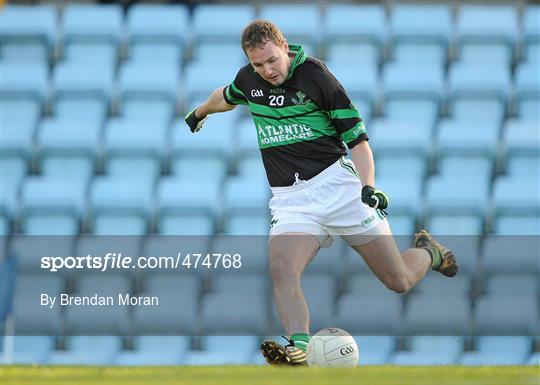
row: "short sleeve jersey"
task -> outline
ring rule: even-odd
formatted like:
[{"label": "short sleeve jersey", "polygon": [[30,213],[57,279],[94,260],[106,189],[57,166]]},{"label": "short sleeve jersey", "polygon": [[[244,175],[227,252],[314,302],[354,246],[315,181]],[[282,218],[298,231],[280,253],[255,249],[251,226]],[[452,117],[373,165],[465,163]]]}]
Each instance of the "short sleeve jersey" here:
[{"label": "short sleeve jersey", "polygon": [[346,153],[345,145],[351,148],[361,141],[368,139],[362,119],[341,85],[321,60],[306,56],[301,46],[290,45],[290,51],[297,53],[292,61],[286,80],[280,86],[273,86],[258,75],[250,64],[241,68],[233,82],[224,89],[223,94],[226,102],[233,105],[243,104],[249,106],[255,125],[264,166],[271,186],[291,186],[297,179],[308,180],[335,162]]}]

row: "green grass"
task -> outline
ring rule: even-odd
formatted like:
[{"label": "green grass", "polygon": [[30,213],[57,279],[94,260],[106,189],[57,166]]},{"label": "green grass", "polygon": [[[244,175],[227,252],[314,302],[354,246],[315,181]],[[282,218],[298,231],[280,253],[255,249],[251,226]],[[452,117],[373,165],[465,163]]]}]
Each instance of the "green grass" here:
[{"label": "green grass", "polygon": [[534,385],[540,384],[540,367],[459,367],[455,366],[437,367],[400,367],[394,366],[362,367],[351,369],[285,368],[245,366],[181,367],[69,367],[34,366],[6,366],[0,368],[0,385],[38,385],[48,384],[61,385],[114,385],[125,384],[142,385],[152,384],[167,385],[171,384],[182,385],[280,385],[293,384],[320,385],[324,384],[341,385],[471,385]]}]

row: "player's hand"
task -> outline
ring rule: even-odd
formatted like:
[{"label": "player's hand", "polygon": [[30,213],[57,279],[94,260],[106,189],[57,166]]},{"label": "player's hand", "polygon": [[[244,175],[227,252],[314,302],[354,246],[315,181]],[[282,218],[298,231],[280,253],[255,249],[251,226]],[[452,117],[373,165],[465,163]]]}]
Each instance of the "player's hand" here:
[{"label": "player's hand", "polygon": [[199,131],[202,127],[208,116],[205,116],[201,118],[198,118],[195,113],[196,109],[195,107],[195,109],[188,113],[185,117],[185,121],[186,123],[189,127],[192,133],[195,133]]},{"label": "player's hand", "polygon": [[373,208],[378,209],[382,211],[388,207],[389,203],[389,199],[387,195],[383,191],[375,189],[373,186],[365,185],[362,189],[361,196],[362,194],[362,202]]}]

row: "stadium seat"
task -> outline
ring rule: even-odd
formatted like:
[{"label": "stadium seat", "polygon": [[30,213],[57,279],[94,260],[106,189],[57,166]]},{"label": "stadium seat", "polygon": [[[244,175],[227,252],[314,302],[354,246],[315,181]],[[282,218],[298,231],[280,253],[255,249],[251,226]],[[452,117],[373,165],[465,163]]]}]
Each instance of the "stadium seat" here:
[{"label": "stadium seat", "polygon": [[71,182],[82,186],[88,186],[95,170],[95,164],[93,160],[84,156],[74,156],[50,155],[41,160],[41,171],[43,176],[47,178],[57,179],[67,179]]},{"label": "stadium seat", "polygon": [[59,350],[54,352],[50,357],[49,363],[53,365],[109,365],[114,362],[122,347],[122,338],[118,336],[108,336],[104,335],[96,336],[86,336],[79,335],[66,338],[66,350],[63,351]]},{"label": "stadium seat", "polygon": [[176,45],[180,47],[185,45],[188,37],[189,23],[189,11],[187,7],[183,5],[149,4],[134,4],[128,11],[126,21],[127,32],[129,40],[132,45],[140,42],[147,43],[167,43]]},{"label": "stadium seat", "polygon": [[453,336],[415,336],[410,338],[410,351],[397,351],[389,362],[396,365],[452,365],[456,363],[459,354],[463,352],[465,344],[465,338]]},{"label": "stadium seat", "polygon": [[422,187],[421,184],[413,183],[408,183],[405,185],[395,178],[394,177],[382,178],[378,178],[377,185],[392,197],[392,214],[403,214],[415,216],[420,212],[421,206],[420,200]]},{"label": "stadium seat", "polygon": [[[417,126],[417,129],[422,128],[426,128],[429,130],[424,134],[431,138],[438,116],[438,103],[433,100],[418,98],[410,98],[408,99],[391,99],[386,101],[385,106],[385,116],[389,119],[397,121],[406,121]],[[369,133],[369,126],[368,128],[368,135]]]},{"label": "stadium seat", "polygon": [[221,63],[222,65],[216,67],[215,62],[193,60],[186,65],[184,72],[184,93],[189,105],[194,100],[208,97],[209,94],[217,88],[230,84],[235,78],[237,73],[240,68],[236,66],[237,62],[234,58],[231,63],[227,62]]},{"label": "stadium seat", "polygon": [[[525,215],[538,214],[540,210],[540,199],[538,193],[538,179],[526,179],[510,176],[500,176],[494,181],[492,202],[493,208],[493,214],[495,217],[502,214],[508,214],[515,215],[520,214]],[[519,191],[520,200],[509,200],[508,197],[511,197],[515,191]]]},{"label": "stadium seat", "polygon": [[6,362],[7,352],[3,352],[0,356],[0,361],[4,365],[8,364],[31,365],[46,364],[50,355],[54,349],[55,343],[55,338],[51,336],[13,336],[13,348],[11,360],[10,362]]},{"label": "stadium seat", "polygon": [[405,42],[419,43],[434,42],[446,48],[452,35],[453,29],[451,9],[445,5],[437,5],[433,4],[427,5],[416,5],[396,4],[392,9],[390,20],[391,37],[394,44]]},{"label": "stadium seat", "polygon": [[536,276],[533,274],[495,274],[487,277],[487,281],[485,285],[485,293],[493,295],[510,295],[521,296],[534,295],[539,292],[540,286]]},{"label": "stadium seat", "polygon": [[329,69],[336,78],[343,86],[351,99],[356,99],[360,98],[370,101],[370,102],[377,98],[379,90],[378,74],[378,70],[376,65],[367,62],[362,64],[362,69],[361,71],[348,63],[340,61],[336,62],[332,61],[327,63]]},{"label": "stadium seat", "polygon": [[223,208],[226,213],[241,212],[266,213],[269,199],[270,191],[267,185],[259,180],[249,177],[234,176],[227,179],[225,183],[223,194]]},{"label": "stadium seat", "polygon": [[39,145],[38,155],[42,160],[51,156],[68,156],[88,159],[96,162],[100,148],[101,124],[90,119],[84,120],[74,116],[69,117],[47,118],[43,119],[40,124],[37,138]]},{"label": "stadium seat", "polygon": [[41,111],[39,103],[31,100],[7,100],[3,98],[0,104],[1,113],[0,122],[2,129],[2,157],[9,157],[13,156],[25,159],[29,158],[33,150],[33,137],[40,117]]},{"label": "stadium seat", "polygon": [[373,151],[379,156],[388,156],[395,155],[397,151],[403,156],[414,156],[427,158],[430,154],[431,144],[431,134],[432,127],[426,124],[416,124],[388,118],[380,118],[372,122],[369,134]]},{"label": "stadium seat", "polygon": [[[454,119],[445,119],[441,120],[437,128],[436,143],[439,156],[460,156],[469,158],[474,157],[483,157],[489,159],[494,159],[497,148],[499,132],[499,126],[488,121],[483,123],[457,118]],[[456,140],[456,138],[465,138],[468,140]]]},{"label": "stadium seat", "polygon": [[494,166],[490,158],[479,156],[472,156],[468,157],[460,156],[453,156],[452,153],[439,158],[438,173],[446,177],[455,177],[459,176],[472,177],[476,177],[481,179],[490,181],[493,173],[493,168]]},{"label": "stadium seat", "polygon": [[81,63],[81,65],[85,65],[90,62],[96,67],[110,70],[115,71],[116,65],[118,58],[118,53],[114,44],[105,42],[103,43],[86,43],[77,42],[70,44],[65,48],[64,57],[67,62],[76,63]]},{"label": "stadium seat", "polygon": [[26,64],[34,64],[44,66],[48,65],[49,53],[46,46],[38,42],[30,42],[26,43],[14,43],[16,44],[3,43],[0,47],[0,56],[4,62]]},{"label": "stadium seat", "polygon": [[174,106],[178,96],[178,91],[180,88],[180,80],[179,67],[178,63],[167,62],[151,66],[143,60],[139,61],[128,61],[121,69],[119,79],[120,94],[123,101],[131,99],[152,99],[164,100]]},{"label": "stadium seat", "polygon": [[398,177],[406,171],[409,178],[419,184],[424,181],[427,170],[427,165],[424,158],[414,155],[396,156],[392,156],[392,154],[384,154],[384,156],[377,156],[376,163],[377,166],[376,173],[377,178],[383,178]]},{"label": "stadium seat", "polygon": [[403,330],[414,335],[467,335],[470,331],[470,302],[467,296],[457,294],[454,296],[449,297],[445,293],[432,293],[426,294],[422,293],[409,297],[403,321]]},{"label": "stadium seat", "polygon": [[50,242],[50,236],[30,236],[20,235],[13,235],[10,240],[8,254],[16,260],[19,273],[27,273],[44,272],[40,268],[40,262],[45,249],[49,255],[58,256],[66,256],[73,255],[73,251],[74,241],[73,237],[66,236],[60,237],[55,237],[55,242]]},{"label": "stadium seat", "polygon": [[263,5],[260,10],[260,18],[273,22],[280,28],[289,44],[302,44],[306,43],[310,45],[316,45],[321,38],[320,33],[321,17],[319,4],[297,4],[275,5]]},{"label": "stadium seat", "polygon": [[53,5],[10,5],[12,4],[3,7],[1,11],[2,23],[2,40],[3,50],[8,46],[20,46],[27,43],[36,43],[43,47],[47,52],[48,58],[48,52],[52,49],[56,42],[58,19],[57,11]]},{"label": "stadium seat", "polygon": [[384,87],[384,97],[386,101],[396,98],[404,99],[417,98],[426,98],[431,100],[438,101],[442,98],[444,89],[444,79],[443,68],[438,66],[420,68],[416,63],[398,62],[386,64],[384,71],[383,79]]},{"label": "stadium seat", "polygon": [[140,65],[148,66],[156,68],[163,67],[168,67],[181,68],[184,60],[184,52],[179,44],[163,42],[158,43],[144,42],[139,42],[133,44],[130,48],[129,57],[131,63],[136,63]]},{"label": "stadium seat", "polygon": [[98,126],[100,131],[107,117],[108,110],[106,102],[98,97],[90,97],[88,98],[64,98],[57,101],[54,107],[54,115],[61,120],[66,119],[78,119],[78,124],[92,124]]},{"label": "stadium seat", "polygon": [[524,10],[523,23],[523,38],[525,58],[530,61],[534,61],[538,62],[540,51],[540,33],[538,29],[538,20],[540,17],[540,8],[538,5],[528,4]]},{"label": "stadium seat", "polygon": [[133,99],[129,99],[124,101],[122,108],[122,116],[129,121],[134,120],[140,120],[144,121],[149,125],[154,125],[154,122],[160,122],[159,127],[162,121],[168,128],[175,114],[175,105],[166,100]]},{"label": "stadium seat", "polygon": [[[257,344],[257,337],[251,336],[206,336],[201,339],[203,349],[199,351],[193,350],[188,352],[185,363],[187,365],[244,365],[249,363]],[[256,353],[261,356],[259,351]]]},{"label": "stadium seat", "polygon": [[153,206],[153,186],[148,184],[140,184],[137,189],[133,189],[132,184],[120,178],[108,177],[99,177],[94,179],[90,189],[90,199],[89,203],[90,207],[90,224],[96,234],[110,235],[119,234],[133,235],[144,234],[148,229],[148,224]]},{"label": "stadium seat", "polygon": [[227,218],[225,226],[225,233],[232,235],[268,235],[270,219],[265,211],[264,212],[249,214],[235,213],[231,213]]},{"label": "stadium seat", "polygon": [[133,330],[139,335],[192,335],[199,332],[198,299],[199,301],[200,281],[195,275],[179,274],[160,274],[159,273],[151,276],[146,280],[145,289],[137,294],[141,296],[155,296],[159,298],[159,306],[143,307],[135,307],[133,314]]},{"label": "stadium seat", "polygon": [[530,337],[520,336],[481,336],[476,338],[476,351],[464,352],[459,361],[460,365],[521,365],[525,363],[525,360],[531,351],[532,341]]},{"label": "stadium seat", "polygon": [[26,175],[28,170],[28,165],[25,159],[21,156],[11,156],[2,156],[0,159],[0,168],[2,177],[2,181],[6,184],[13,185],[18,187]]},{"label": "stadium seat", "polygon": [[154,186],[160,175],[160,161],[151,156],[111,156],[107,159],[106,168],[106,174],[111,177],[125,180],[128,183],[146,183]]},{"label": "stadium seat", "polygon": [[123,15],[121,6],[118,4],[111,5],[77,4],[71,4],[66,7],[63,14],[62,27],[64,42],[68,44],[72,42],[100,43],[107,42],[115,44],[119,44],[122,38],[123,28]]},{"label": "stadium seat", "polygon": [[460,98],[453,100],[449,106],[452,115],[456,120],[473,123],[477,125],[488,126],[498,133],[506,114],[505,104],[500,101],[493,98],[460,97]]},{"label": "stadium seat", "polygon": [[379,63],[381,54],[380,53],[378,47],[370,43],[364,42],[342,42],[340,41],[327,46],[326,62],[331,63],[341,63],[345,62],[362,63],[362,66],[372,66],[377,67]]},{"label": "stadium seat", "polygon": [[[537,71],[540,59],[534,63],[534,61],[524,62],[517,67],[515,81],[515,100],[518,105],[521,103],[531,103],[537,106],[540,104],[540,82],[537,75],[538,75]],[[533,120],[538,117],[538,113],[529,115],[521,113],[524,111],[519,111],[522,118],[529,118]],[[540,50],[537,55],[540,56]]]},{"label": "stadium seat", "polygon": [[396,346],[396,337],[392,336],[374,336],[369,335],[365,336],[354,336],[359,348],[360,357],[358,364],[361,365],[382,365],[386,364],[391,354],[394,350]]},{"label": "stadium seat", "polygon": [[461,45],[460,62],[463,63],[474,66],[482,66],[489,65],[493,68],[501,68],[503,69],[508,68],[512,65],[513,59],[513,51],[506,45],[502,43],[465,43]]},{"label": "stadium seat", "polygon": [[469,42],[502,42],[512,47],[518,35],[518,20],[516,7],[509,5],[498,6],[486,5],[464,5],[459,8],[456,23],[456,27],[458,38],[460,43]]},{"label": "stadium seat", "polygon": [[423,43],[423,44],[403,42],[396,45],[393,50],[393,59],[396,64],[403,66],[408,66],[416,64],[418,61],[422,61],[424,68],[434,71],[445,68],[447,57],[447,50],[445,46],[434,43]]},{"label": "stadium seat", "polygon": [[134,350],[123,350],[116,356],[115,365],[128,366],[151,366],[174,365],[182,364],[190,345],[190,340],[188,336],[176,336],[139,336],[132,338]]},{"label": "stadium seat", "polygon": [[494,98],[505,102],[511,88],[510,73],[508,66],[494,66],[490,67],[490,71],[485,71],[485,65],[465,63],[466,62],[458,62],[450,67],[448,87],[449,98],[454,99],[461,97],[478,98]]},{"label": "stadium seat", "polygon": [[[533,121],[508,119],[503,130],[504,147],[506,157],[518,156],[523,157],[529,156],[531,158],[540,156],[540,137],[538,134],[538,124],[534,123]],[[538,179],[539,175],[537,172],[536,179]]]},{"label": "stadium seat", "polygon": [[[467,215],[473,215],[482,220],[486,212],[489,193],[489,184],[490,180],[488,175],[446,175],[442,174],[428,179],[426,190],[426,199],[424,204],[428,214],[439,214],[454,215],[458,214]],[[464,228],[461,233],[465,235],[465,230],[469,230]],[[462,187],[467,185],[467,189]]]},{"label": "stadium seat", "polygon": [[[230,43],[203,42],[196,47],[195,46],[195,51],[193,56],[194,62],[203,65],[213,65],[216,58],[227,58],[227,63],[222,63],[229,68],[238,70],[242,67],[247,64],[247,59],[243,50],[238,42]],[[224,79],[224,81],[233,80],[231,79]]]},{"label": "stadium seat", "polygon": [[105,103],[109,102],[113,92],[114,68],[106,65],[100,66],[99,70],[96,70],[96,66],[89,62],[77,62],[68,60],[56,65],[53,78],[54,96],[56,99],[67,98],[84,98],[93,97],[98,98]]},{"label": "stadium seat", "polygon": [[202,41],[229,42],[237,42],[243,28],[255,18],[255,11],[253,7],[249,5],[223,5],[201,4],[194,9],[192,21],[192,30],[193,36],[196,42]]},{"label": "stadium seat", "polygon": [[493,233],[500,235],[540,235],[540,217],[537,215],[501,215],[495,219],[493,226]]},{"label": "stadium seat", "polygon": [[384,7],[376,5],[366,5],[328,4],[325,10],[325,17],[323,22],[327,42],[344,41],[366,41],[378,46],[382,45],[386,39],[386,20]]},{"label": "stadium seat", "polygon": [[181,156],[172,158],[170,165],[171,173],[180,178],[195,178],[199,179],[201,175],[205,175],[205,179],[213,179],[219,184],[221,183],[227,173],[227,164],[220,157],[208,156],[182,156],[179,154]]},{"label": "stadium seat", "polygon": [[31,99],[41,104],[45,103],[49,95],[49,89],[48,68],[45,64],[31,63],[0,62],[0,69],[2,76],[0,83],[2,102],[14,99],[27,98]]},{"label": "stadium seat", "polygon": [[540,262],[538,258],[538,251],[540,248],[540,242],[537,237],[532,236],[514,236],[488,235],[484,241],[482,254],[483,258],[483,268],[486,273],[492,273],[503,272],[508,274],[517,273],[531,273],[540,271]]}]

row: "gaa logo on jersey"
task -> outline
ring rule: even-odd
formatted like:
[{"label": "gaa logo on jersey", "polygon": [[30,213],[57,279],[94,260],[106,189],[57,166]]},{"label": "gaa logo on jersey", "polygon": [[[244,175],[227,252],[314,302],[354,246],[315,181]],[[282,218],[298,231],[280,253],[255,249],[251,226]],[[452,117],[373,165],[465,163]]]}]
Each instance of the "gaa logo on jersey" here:
[{"label": "gaa logo on jersey", "polygon": [[254,97],[263,97],[264,95],[263,91],[259,89],[252,89],[251,92],[251,96]]}]

